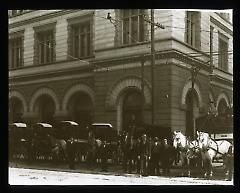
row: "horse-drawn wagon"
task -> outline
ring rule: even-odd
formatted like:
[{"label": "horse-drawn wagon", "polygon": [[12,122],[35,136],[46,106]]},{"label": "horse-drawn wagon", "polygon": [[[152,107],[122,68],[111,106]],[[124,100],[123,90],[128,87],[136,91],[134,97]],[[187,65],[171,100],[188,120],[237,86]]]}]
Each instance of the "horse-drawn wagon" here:
[{"label": "horse-drawn wagon", "polygon": [[79,161],[85,160],[88,150],[89,146],[88,141],[88,132],[89,132],[88,128],[84,127],[73,121],[61,121],[58,125],[57,129],[54,130],[57,131],[58,134],[56,135],[58,139],[62,140],[61,139],[66,141],[67,143],[67,147],[68,155],[73,159]]},{"label": "horse-drawn wagon", "polygon": [[[96,140],[97,144],[98,147],[102,147],[100,146],[104,143],[106,146],[106,155],[109,160],[110,158],[112,162],[115,162],[117,158],[117,152],[118,144],[117,139],[118,135],[117,132],[110,123],[93,123],[90,127],[90,131]],[[101,157],[100,153],[102,152],[98,151],[101,148],[97,148],[97,152],[97,157]]]},{"label": "horse-drawn wagon", "polygon": [[29,129],[25,123],[11,123],[13,124],[9,124],[9,156],[10,160],[14,158],[20,158],[27,159],[28,157],[28,153],[30,142],[31,134]]},{"label": "horse-drawn wagon", "polygon": [[45,123],[36,123],[32,125],[32,134],[31,153],[31,158],[34,160],[46,160],[53,159],[54,154],[56,149],[54,146],[52,138],[53,138],[53,127],[51,124]]}]

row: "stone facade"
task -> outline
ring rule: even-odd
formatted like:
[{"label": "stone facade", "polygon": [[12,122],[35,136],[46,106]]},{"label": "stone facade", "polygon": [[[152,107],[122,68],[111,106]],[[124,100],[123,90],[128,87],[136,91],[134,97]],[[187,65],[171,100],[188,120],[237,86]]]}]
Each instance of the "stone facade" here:
[{"label": "stone facade", "polygon": [[[142,80],[144,84],[143,111],[142,122],[151,123],[151,106],[154,105],[154,124],[168,126],[175,130],[181,130],[185,133],[186,123],[186,102],[187,94],[191,87],[191,65],[198,65],[201,69],[198,74],[195,83],[196,99],[197,103],[194,111],[195,117],[206,114],[209,106],[209,96],[217,106],[221,99],[225,99],[227,106],[232,104],[232,78],[233,71],[232,54],[228,58],[228,73],[218,68],[218,32],[224,33],[228,40],[228,51],[232,52],[232,24],[219,16],[216,12],[200,12],[200,48],[197,49],[185,43],[186,11],[180,10],[155,10],[155,22],[165,25],[165,29],[155,29],[155,45],[154,88],[154,104],[152,104],[151,63],[150,49],[151,45],[150,38],[150,24],[146,22],[146,41],[128,46],[119,44],[119,31],[118,22],[120,10],[40,10],[34,11],[28,10],[24,14],[9,18],[9,37],[13,32],[23,31],[24,36],[23,50],[24,48],[23,67],[15,69],[9,69],[10,102],[15,99],[20,100],[22,105],[22,119],[27,122],[42,121],[36,108],[37,102],[43,95],[50,97],[55,107],[53,116],[55,120],[74,119],[70,115],[69,105],[75,93],[86,93],[94,108],[91,114],[92,122],[109,122],[118,130],[123,129],[123,104],[128,92],[142,93]],[[69,40],[69,19],[87,17],[92,18],[92,45],[93,53],[90,57],[78,60],[69,58],[68,44]],[[44,65],[34,65],[34,28],[55,22],[55,34],[56,46],[55,54],[56,58],[55,62]],[[213,63],[215,76],[209,82],[209,64],[210,26],[214,26],[213,41]],[[105,16],[109,13],[117,20],[112,24]],[[141,63],[144,58],[144,75],[143,80]],[[150,10],[146,10],[146,12],[150,19]],[[198,57],[193,56],[198,53]]]}]

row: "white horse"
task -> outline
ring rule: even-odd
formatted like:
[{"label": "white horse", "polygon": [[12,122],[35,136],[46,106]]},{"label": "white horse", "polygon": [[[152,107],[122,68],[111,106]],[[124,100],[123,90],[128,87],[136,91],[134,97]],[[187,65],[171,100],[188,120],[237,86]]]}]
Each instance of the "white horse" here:
[{"label": "white horse", "polygon": [[[200,160],[198,156],[199,154],[199,150],[198,141],[194,140],[192,141],[188,140],[186,136],[181,133],[180,131],[174,131],[173,136],[173,147],[177,150],[179,151],[180,155],[181,166],[187,168],[188,170],[188,175],[190,178],[191,174],[191,169],[193,169],[194,165],[201,166],[201,158]],[[182,171],[182,175],[184,175],[183,173]]]},{"label": "white horse", "polygon": [[205,169],[204,177],[207,177],[209,174],[209,177],[212,177],[213,174],[212,169],[212,163],[214,158],[218,158],[223,157],[223,158],[228,154],[229,150],[229,149],[232,145],[231,143],[226,140],[220,140],[216,141],[212,139],[208,133],[202,132],[197,131],[197,137],[199,144],[199,146],[202,151],[201,152],[203,161],[204,171]]}]

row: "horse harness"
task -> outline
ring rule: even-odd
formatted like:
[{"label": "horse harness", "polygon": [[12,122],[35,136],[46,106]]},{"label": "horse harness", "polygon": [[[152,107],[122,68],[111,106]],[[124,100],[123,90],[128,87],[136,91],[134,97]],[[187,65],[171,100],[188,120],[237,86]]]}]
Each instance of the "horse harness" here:
[{"label": "horse harness", "polygon": [[[210,137],[209,138],[207,150],[211,149],[215,151],[216,153],[216,155],[214,156],[215,158],[217,154],[218,154],[225,155],[223,153],[219,152],[219,146],[215,140]],[[212,147],[210,147],[210,140],[214,142],[216,144],[217,148],[218,149],[216,149]],[[222,143],[220,145],[224,142],[223,140]]]}]

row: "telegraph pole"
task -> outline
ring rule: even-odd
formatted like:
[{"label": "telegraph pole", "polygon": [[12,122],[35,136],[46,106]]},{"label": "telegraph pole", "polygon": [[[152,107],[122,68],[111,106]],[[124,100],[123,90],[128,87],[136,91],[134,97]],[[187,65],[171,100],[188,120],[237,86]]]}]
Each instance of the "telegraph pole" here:
[{"label": "telegraph pole", "polygon": [[144,119],[144,61],[145,63],[144,55],[142,56],[141,65],[141,84],[142,98],[143,102],[142,103],[142,120],[144,123],[143,117]]},{"label": "telegraph pole", "polygon": [[213,30],[212,32],[213,28],[211,26],[210,35],[210,87],[211,85],[212,78],[213,72],[213,66],[212,53],[213,39]]},{"label": "telegraph pole", "polygon": [[152,118],[152,124],[154,124],[154,71],[155,59],[155,55],[154,38],[154,9],[151,9],[151,76],[152,92],[152,106],[151,110]]},{"label": "telegraph pole", "polygon": [[191,124],[190,124],[192,128],[193,129],[191,133],[189,133],[191,137],[192,136],[194,139],[196,136],[195,120],[194,113],[194,86],[195,80],[197,76],[199,71],[200,71],[200,68],[193,65],[192,64],[191,75],[191,83],[192,83],[191,87],[192,85],[191,90],[191,104],[190,102],[191,106]]}]

